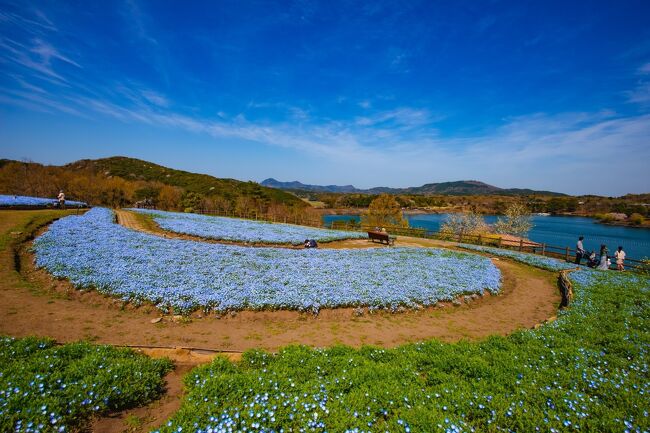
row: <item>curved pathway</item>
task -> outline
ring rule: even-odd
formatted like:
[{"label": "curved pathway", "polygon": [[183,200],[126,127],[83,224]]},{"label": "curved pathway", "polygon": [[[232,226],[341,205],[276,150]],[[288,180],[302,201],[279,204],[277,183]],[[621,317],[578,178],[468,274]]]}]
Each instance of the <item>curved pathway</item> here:
[{"label": "curved pathway", "polygon": [[[486,296],[467,305],[457,306],[447,304],[437,307],[399,313],[377,312],[373,314],[349,308],[322,310],[318,316],[294,311],[246,311],[229,314],[223,317],[194,315],[188,319],[167,317],[153,324],[161,315],[155,308],[147,306],[136,308],[92,291],[79,291],[65,280],[54,280],[46,271],[34,268],[32,254],[28,251],[29,245],[24,245],[20,255],[20,274],[0,282],[0,333],[16,336],[37,335],[52,337],[61,342],[83,339],[117,345],[137,345],[202,348],[216,350],[243,351],[254,347],[273,351],[288,344],[302,344],[319,347],[341,344],[357,347],[366,344],[391,347],[408,342],[437,338],[446,341],[456,341],[460,339],[479,339],[492,334],[508,334],[520,328],[529,328],[556,314],[560,299],[555,283],[557,275],[507,261],[494,259],[504,278],[503,291],[499,296]],[[366,241],[355,240],[332,243],[332,247],[364,247],[372,244]],[[432,241],[400,238],[401,245],[432,246]],[[4,254],[0,266],[14,267],[12,256]]]}]

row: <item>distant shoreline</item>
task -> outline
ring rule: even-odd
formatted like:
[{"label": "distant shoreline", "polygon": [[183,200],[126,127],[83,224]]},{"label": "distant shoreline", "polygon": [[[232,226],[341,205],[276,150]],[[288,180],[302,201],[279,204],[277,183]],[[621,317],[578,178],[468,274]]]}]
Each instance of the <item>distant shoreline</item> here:
[{"label": "distant shoreline", "polygon": [[[595,223],[604,225],[622,227],[645,229],[650,229],[650,219],[640,225],[636,225],[626,221],[613,221],[603,222],[601,221],[593,215],[578,214],[572,213],[560,213],[548,215],[551,217],[581,217],[593,219]],[[326,208],[317,210],[323,215],[356,216],[363,214],[368,208]],[[415,209],[406,209],[402,211],[406,215],[433,215],[451,213],[457,213],[461,212],[460,210],[446,209],[433,210]]]}]

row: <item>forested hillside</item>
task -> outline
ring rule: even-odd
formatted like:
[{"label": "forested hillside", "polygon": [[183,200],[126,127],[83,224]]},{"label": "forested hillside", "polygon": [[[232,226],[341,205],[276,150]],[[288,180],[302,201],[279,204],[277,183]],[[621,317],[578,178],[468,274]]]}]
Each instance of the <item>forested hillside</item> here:
[{"label": "forested hillside", "polygon": [[205,208],[244,213],[251,212],[266,212],[270,208],[303,209],[307,205],[294,195],[280,190],[264,187],[254,182],[244,182],[232,179],[225,179],[168,168],[146,161],[123,157],[113,157],[97,160],[82,160],[62,166],[46,166],[38,163],[0,160],[0,194],[16,194],[43,197],[55,197],[59,190],[64,190],[68,198],[85,201],[92,205],[118,206],[131,206],[138,200],[150,199],[159,208],[179,210]]}]

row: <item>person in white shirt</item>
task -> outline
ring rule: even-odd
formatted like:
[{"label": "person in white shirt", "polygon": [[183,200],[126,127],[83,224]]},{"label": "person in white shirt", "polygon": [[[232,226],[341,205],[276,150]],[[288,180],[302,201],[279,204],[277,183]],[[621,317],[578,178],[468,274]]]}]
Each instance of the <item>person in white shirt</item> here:
[{"label": "person in white shirt", "polygon": [[622,246],[619,246],[617,251],[615,253],[615,257],[618,271],[623,271],[624,269],[624,262],[626,255],[626,254],[623,250]]},{"label": "person in white shirt", "polygon": [[576,255],[575,264],[580,264],[582,258],[585,254],[585,251],[583,247],[583,242],[582,242],[584,238],[583,236],[580,236],[576,246]]},{"label": "person in white shirt", "polygon": [[62,209],[66,208],[65,207],[65,195],[63,191],[64,190],[61,190],[58,195],[57,198],[59,204],[59,208]]}]

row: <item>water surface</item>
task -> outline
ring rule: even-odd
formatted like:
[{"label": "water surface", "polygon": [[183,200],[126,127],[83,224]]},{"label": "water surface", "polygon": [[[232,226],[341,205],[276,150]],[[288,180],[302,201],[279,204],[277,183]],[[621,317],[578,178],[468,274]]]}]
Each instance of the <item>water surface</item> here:
[{"label": "water surface", "polygon": [[[579,236],[584,236],[584,246],[586,250],[598,250],[601,244],[606,244],[612,254],[620,244],[626,252],[628,257],[636,259],[644,257],[650,257],[650,229],[607,225],[599,224],[593,218],[564,216],[532,216],[533,225],[528,237],[533,241],[555,246],[575,248],[576,243]],[[406,216],[411,227],[418,228],[423,228],[433,232],[439,231],[441,224],[447,219],[447,214],[414,214]],[[329,225],[332,221],[353,219],[359,221],[359,215],[325,215],[324,222]],[[497,216],[489,215],[484,217],[485,221],[490,224],[496,222]]]}]

